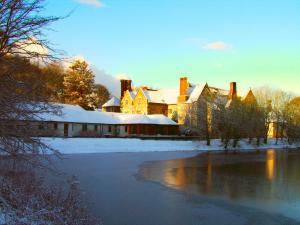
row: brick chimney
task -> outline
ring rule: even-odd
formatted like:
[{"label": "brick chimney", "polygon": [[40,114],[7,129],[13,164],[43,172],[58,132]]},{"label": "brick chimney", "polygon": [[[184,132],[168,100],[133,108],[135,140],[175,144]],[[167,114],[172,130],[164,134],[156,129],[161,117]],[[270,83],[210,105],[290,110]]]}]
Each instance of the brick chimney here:
[{"label": "brick chimney", "polygon": [[187,101],[188,97],[187,92],[189,86],[188,82],[188,78],[186,77],[181,77],[180,80],[180,96],[178,97],[178,101],[179,103],[183,103],[183,102]]},{"label": "brick chimney", "polygon": [[132,90],[131,86],[131,82],[133,81],[129,80],[122,79],[121,81],[120,79],[121,85],[121,99],[123,98],[125,93],[128,89],[130,91]]},{"label": "brick chimney", "polygon": [[187,95],[188,83],[188,78],[186,77],[181,77],[180,80],[180,95]]},{"label": "brick chimney", "polygon": [[237,87],[236,82],[230,82],[230,89],[228,97],[228,99],[236,99],[237,97]]}]

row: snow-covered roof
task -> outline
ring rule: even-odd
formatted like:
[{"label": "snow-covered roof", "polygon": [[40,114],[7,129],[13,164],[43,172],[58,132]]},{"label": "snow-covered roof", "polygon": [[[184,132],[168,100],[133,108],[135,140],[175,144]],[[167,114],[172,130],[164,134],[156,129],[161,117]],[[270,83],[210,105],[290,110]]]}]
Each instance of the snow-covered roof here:
[{"label": "snow-covered roof", "polygon": [[155,90],[142,90],[143,94],[144,94],[148,101],[148,102],[155,103],[161,103],[165,104],[166,103],[163,97],[159,91]]},{"label": "snow-covered roof", "polygon": [[163,88],[165,89],[153,90],[144,90],[142,89],[143,94],[144,94],[148,101],[148,102],[152,103],[171,104],[177,104],[177,99],[179,95],[179,90],[176,88]]},{"label": "snow-covered roof", "polygon": [[111,99],[101,106],[104,107],[109,107],[116,106],[116,107],[120,106],[120,100],[118,98],[114,97],[111,98]]},{"label": "snow-covered roof", "polygon": [[192,90],[188,100],[187,103],[192,103],[198,100],[206,85],[207,84],[198,84],[194,86]]},{"label": "snow-covered roof", "polygon": [[166,125],[177,125],[177,123],[165,116],[160,114],[151,115],[135,114],[131,114],[115,113],[115,115],[118,119],[119,120],[119,124],[147,124]]},{"label": "snow-covered roof", "polygon": [[229,90],[227,90],[219,88],[209,86],[210,91],[212,91],[212,92],[217,94],[218,95],[228,96],[229,92]]},{"label": "snow-covered roof", "polygon": [[177,104],[177,100],[179,95],[180,95],[179,89],[177,88],[165,88],[163,89],[159,89],[158,91],[162,96],[165,102],[165,103],[170,104]]},{"label": "snow-covered roof", "polygon": [[144,124],[165,125],[177,125],[177,123],[167,117],[163,115],[154,115],[132,114],[114,113],[110,112],[90,111],[85,110],[79,106],[74,105],[62,104],[56,104],[61,107],[62,114],[61,116],[48,114],[44,114],[40,115],[41,120],[44,121],[66,122],[81,123],[104,124],[116,125],[135,124]]},{"label": "snow-covered roof", "polygon": [[233,99],[229,99],[226,104],[225,107],[226,108],[230,107],[233,101],[231,100]]}]

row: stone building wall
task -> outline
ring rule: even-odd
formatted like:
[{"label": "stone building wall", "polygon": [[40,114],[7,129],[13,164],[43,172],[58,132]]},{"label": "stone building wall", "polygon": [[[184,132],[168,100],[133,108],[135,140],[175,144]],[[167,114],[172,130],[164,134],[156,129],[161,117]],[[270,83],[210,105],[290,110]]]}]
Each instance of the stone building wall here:
[{"label": "stone building wall", "polygon": [[140,89],[137,93],[133,101],[133,113],[136,114],[142,114],[146,115],[149,114],[148,111],[148,101],[142,90]]},{"label": "stone building wall", "polygon": [[171,104],[169,105],[168,106],[168,114],[167,116],[171,119],[173,119],[173,116],[176,115],[177,115],[178,118],[178,109],[177,104]]},{"label": "stone building wall", "polygon": [[124,96],[121,100],[121,112],[124,113],[132,114],[134,112],[133,101],[129,93],[127,92],[125,92]]},{"label": "stone building wall", "polygon": [[166,116],[168,116],[168,105],[166,104],[152,103],[148,103],[148,114],[162,114]]}]

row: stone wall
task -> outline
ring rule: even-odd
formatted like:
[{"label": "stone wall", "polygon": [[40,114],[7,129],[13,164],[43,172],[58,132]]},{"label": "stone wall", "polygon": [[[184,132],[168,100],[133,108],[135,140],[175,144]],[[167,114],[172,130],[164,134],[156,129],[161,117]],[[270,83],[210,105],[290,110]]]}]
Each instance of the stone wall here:
[{"label": "stone wall", "polygon": [[149,103],[148,106],[148,114],[162,114],[166,116],[168,116],[168,105],[166,104],[153,103]]},{"label": "stone wall", "polygon": [[148,101],[142,90],[140,89],[137,93],[133,101],[133,113],[136,114],[142,114],[146,115],[149,114],[148,111]]},{"label": "stone wall", "polygon": [[134,110],[133,109],[133,101],[129,93],[127,92],[125,92],[124,96],[121,100],[121,112],[124,113],[132,114]]}]

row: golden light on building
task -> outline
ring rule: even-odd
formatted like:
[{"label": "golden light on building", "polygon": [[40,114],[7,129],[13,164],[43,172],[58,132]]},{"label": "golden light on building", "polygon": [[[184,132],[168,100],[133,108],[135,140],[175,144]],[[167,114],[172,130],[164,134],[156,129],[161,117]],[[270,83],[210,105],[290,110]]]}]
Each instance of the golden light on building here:
[{"label": "golden light on building", "polygon": [[267,159],[266,157],[266,175],[268,179],[268,180],[272,181],[273,179],[274,181],[276,169],[276,152],[272,149],[268,150],[267,149],[266,155]]}]

